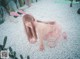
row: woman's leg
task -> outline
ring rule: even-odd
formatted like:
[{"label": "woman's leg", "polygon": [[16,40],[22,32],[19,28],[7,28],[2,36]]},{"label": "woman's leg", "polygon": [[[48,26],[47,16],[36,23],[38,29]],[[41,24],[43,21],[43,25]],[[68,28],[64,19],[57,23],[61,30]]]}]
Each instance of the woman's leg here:
[{"label": "woman's leg", "polygon": [[42,32],[41,31],[38,33],[40,42],[39,48],[41,52],[42,51],[44,50],[43,38]]}]

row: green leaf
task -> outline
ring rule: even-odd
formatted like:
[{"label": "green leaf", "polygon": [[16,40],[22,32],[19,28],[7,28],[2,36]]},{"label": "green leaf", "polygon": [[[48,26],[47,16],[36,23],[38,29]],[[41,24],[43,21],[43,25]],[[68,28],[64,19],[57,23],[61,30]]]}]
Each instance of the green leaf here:
[{"label": "green leaf", "polygon": [[13,51],[11,47],[9,47],[9,51],[12,52]]},{"label": "green leaf", "polygon": [[28,54],[27,59],[30,59],[30,56]]},{"label": "green leaf", "polygon": [[23,59],[23,57],[24,56],[20,55],[20,58]]},{"label": "green leaf", "polygon": [[7,40],[7,36],[5,36],[3,44],[3,49],[5,47]]}]

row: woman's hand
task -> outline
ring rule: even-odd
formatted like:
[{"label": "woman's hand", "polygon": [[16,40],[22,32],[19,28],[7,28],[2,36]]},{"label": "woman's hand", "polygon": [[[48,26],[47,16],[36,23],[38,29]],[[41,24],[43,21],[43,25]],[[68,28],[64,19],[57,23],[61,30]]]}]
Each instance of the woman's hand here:
[{"label": "woman's hand", "polygon": [[25,25],[28,27],[32,28],[32,26],[31,22],[27,22]]}]

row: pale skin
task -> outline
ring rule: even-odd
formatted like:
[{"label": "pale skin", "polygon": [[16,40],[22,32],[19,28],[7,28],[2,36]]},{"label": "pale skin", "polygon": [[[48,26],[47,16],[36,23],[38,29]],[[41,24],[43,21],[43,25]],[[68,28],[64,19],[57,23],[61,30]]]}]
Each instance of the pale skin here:
[{"label": "pale skin", "polygon": [[[58,24],[55,23],[54,25],[48,24],[37,22],[36,21],[34,22],[36,30],[38,34],[40,40],[40,44],[39,48],[42,52],[44,50],[44,46],[43,42],[45,35],[51,31],[52,31],[52,34],[50,34],[56,38],[54,41],[54,48],[56,45],[57,39],[59,38],[59,34],[61,34],[61,29]],[[28,23],[25,25],[31,28],[31,24],[29,23]],[[48,45],[51,47],[51,45],[50,40],[47,41],[49,41]],[[34,39],[30,40],[33,42],[36,40]],[[32,33],[34,33],[33,30]],[[35,37],[35,36],[34,35],[34,37]]]},{"label": "pale skin", "polygon": [[[61,26],[56,22],[54,21],[47,22],[39,21],[35,21],[34,17],[33,17],[30,15],[26,14],[25,16],[24,14],[23,20],[26,32],[26,33],[28,36],[29,42],[34,43],[35,43],[37,38],[39,38],[40,45],[39,46],[40,51],[43,51],[44,49],[44,38],[47,42],[48,40],[48,44],[51,48],[52,46],[53,44],[53,47],[55,47],[58,41],[61,37],[62,36],[63,36],[65,40],[67,37],[66,33],[64,32],[63,34]],[[38,34],[38,35],[37,36],[37,34]],[[53,42],[53,43],[52,44],[52,42]]]},{"label": "pale skin", "polygon": [[[51,24],[47,24],[43,23],[35,22],[36,26],[36,30],[38,34],[40,40],[40,44],[39,48],[42,52],[44,50],[44,46],[43,41],[46,36],[45,35],[49,33],[51,31],[53,32],[49,35],[51,35],[55,37],[56,38],[52,40],[54,40],[54,44],[53,44],[55,48],[57,42],[57,38],[59,38],[59,34],[61,33],[61,29],[57,26],[60,26],[56,24],[56,23],[52,25]],[[50,42],[48,44],[51,48],[51,43],[49,39],[48,41]],[[47,39],[48,39],[48,38],[47,37]]]}]

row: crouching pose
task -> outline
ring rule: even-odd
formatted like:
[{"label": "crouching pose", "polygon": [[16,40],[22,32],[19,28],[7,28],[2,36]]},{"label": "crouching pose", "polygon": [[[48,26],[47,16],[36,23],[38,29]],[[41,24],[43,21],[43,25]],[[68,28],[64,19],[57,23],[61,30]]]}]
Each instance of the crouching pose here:
[{"label": "crouching pose", "polygon": [[54,21],[46,22],[41,21],[37,20],[34,20],[36,19],[32,16],[28,14],[27,14],[23,16],[23,21],[26,33],[28,37],[29,42],[31,43],[35,43],[37,40],[38,38],[40,42],[40,47],[39,45],[40,50],[44,50],[44,45],[43,41],[46,40],[47,41],[49,46],[51,47],[55,47],[59,39],[62,37],[65,39],[67,39],[67,36],[65,32],[62,32],[62,30],[59,24],[56,24],[58,23]]}]

